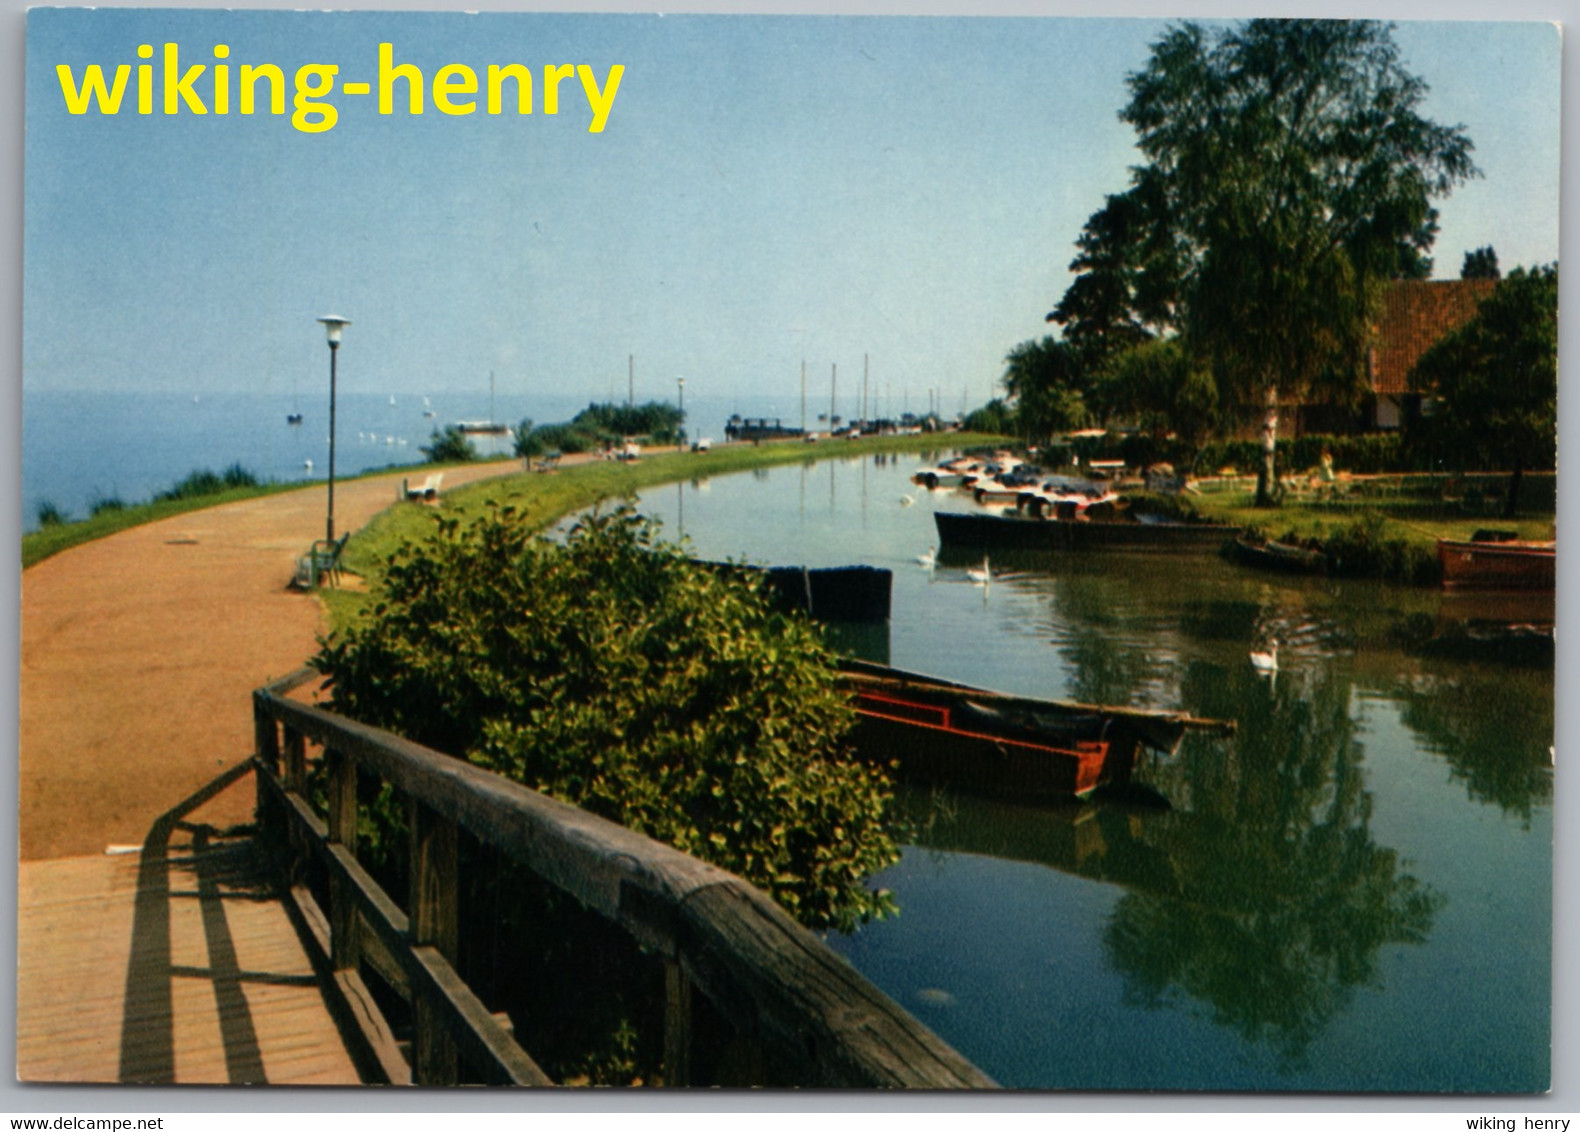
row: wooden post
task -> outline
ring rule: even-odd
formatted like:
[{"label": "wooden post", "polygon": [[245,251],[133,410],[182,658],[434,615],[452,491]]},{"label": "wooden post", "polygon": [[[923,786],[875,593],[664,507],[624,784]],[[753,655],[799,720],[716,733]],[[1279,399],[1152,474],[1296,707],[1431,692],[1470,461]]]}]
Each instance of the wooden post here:
[{"label": "wooden post", "polygon": [[272,771],[278,771],[279,757],[279,747],[278,728],[273,717],[263,705],[262,697],[255,697],[254,702],[256,755]]},{"label": "wooden post", "polygon": [[306,787],[306,768],[305,739],[302,733],[293,728],[286,727],[284,737],[284,780],[286,788],[293,793],[304,794]]},{"label": "wooden post", "polygon": [[[329,770],[329,797],[328,838],[331,843],[338,843],[354,856],[357,842],[357,773],[355,761],[336,750],[326,749],[325,760]],[[360,932],[355,898],[349,887],[338,878],[331,878],[331,945],[333,966],[337,970],[356,969],[360,960]]]},{"label": "wooden post", "polygon": [[279,755],[278,727],[264,705],[263,696],[255,693],[254,702],[255,755],[261,767],[255,778],[255,817],[261,827],[267,827],[274,816],[264,779],[267,774],[278,773]]},{"label": "wooden post", "polygon": [[[287,792],[305,797],[307,780],[305,736],[298,730],[287,725],[284,729],[283,760],[283,781]],[[289,883],[294,884],[303,880],[306,875],[311,852],[307,837],[296,822],[288,824],[287,842],[290,853]]]},{"label": "wooden post", "polygon": [[691,1083],[692,1017],[692,985],[677,959],[666,959],[664,963],[666,996],[664,1022],[664,1074],[666,1087],[688,1087]]},{"label": "wooden post", "polygon": [[[457,830],[455,823],[414,798],[409,803],[410,855],[409,934],[413,947],[431,946],[453,964],[458,953]],[[420,992],[413,1000],[414,1018],[412,1060],[415,1085],[453,1085],[459,1081],[456,1046],[444,1025],[444,1014]]]}]

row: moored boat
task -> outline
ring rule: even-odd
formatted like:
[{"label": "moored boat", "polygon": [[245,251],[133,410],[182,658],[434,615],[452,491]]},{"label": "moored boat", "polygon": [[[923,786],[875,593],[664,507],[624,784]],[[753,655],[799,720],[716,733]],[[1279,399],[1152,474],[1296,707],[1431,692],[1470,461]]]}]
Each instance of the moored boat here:
[{"label": "moored boat", "polygon": [[943,487],[959,487],[981,476],[991,467],[996,475],[998,468],[989,461],[967,457],[958,457],[945,461],[932,468],[919,469],[911,478],[913,483],[932,489]]},{"label": "moored boat", "polygon": [[973,514],[938,511],[933,515],[942,545],[988,549],[1061,550],[1102,550],[1154,552],[1217,551],[1238,529],[1224,524],[1179,522],[1144,516],[1090,521],[1028,518],[1012,515]]},{"label": "moored boat", "polygon": [[1320,545],[1288,543],[1271,540],[1258,541],[1242,534],[1229,545],[1230,555],[1241,564],[1261,569],[1290,573],[1319,575],[1328,573],[1329,557]]},{"label": "moored boat", "polygon": [[456,428],[464,434],[475,435],[504,435],[510,432],[510,426],[504,423],[489,421],[462,421],[457,423]]},{"label": "moored boat", "polygon": [[859,719],[853,736],[857,755],[863,759],[893,766],[901,780],[942,785],[965,793],[1027,801],[1049,801],[1089,796],[1098,789],[1128,783],[1141,745],[1172,754],[1188,729],[1232,733],[1233,723],[1198,719],[1183,713],[1050,701],[1005,694],[853,660],[841,662],[841,682],[851,695]]},{"label": "moored boat", "polygon": [[1443,586],[1453,588],[1527,589],[1555,589],[1556,573],[1556,542],[1522,541],[1505,532],[1477,531],[1471,540],[1439,539],[1437,543]]},{"label": "moored boat", "polygon": [[889,569],[865,565],[818,568],[799,566],[760,567],[734,563],[700,562],[716,571],[727,574],[761,576],[769,599],[781,610],[798,610],[822,621],[877,623],[887,621],[890,616],[893,573]]}]

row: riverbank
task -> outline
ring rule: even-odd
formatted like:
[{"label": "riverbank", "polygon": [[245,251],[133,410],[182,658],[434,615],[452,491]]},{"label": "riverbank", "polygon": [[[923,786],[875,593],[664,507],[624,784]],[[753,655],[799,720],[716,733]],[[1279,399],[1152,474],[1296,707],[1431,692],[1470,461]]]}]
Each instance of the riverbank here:
[{"label": "riverbank", "polygon": [[[524,472],[452,492],[446,491],[438,515],[464,522],[493,506],[514,508],[531,530],[542,530],[568,515],[606,500],[627,498],[646,488],[678,481],[695,481],[772,466],[889,453],[904,457],[941,449],[968,448],[1002,442],[1002,438],[975,433],[937,433],[912,436],[891,436],[821,441],[815,444],[796,441],[719,445],[705,452],[647,450],[638,461],[608,461],[595,456],[565,457],[553,472]],[[367,581],[367,590],[375,590],[389,556],[403,543],[427,538],[434,531],[435,509],[415,504],[395,507],[381,514],[350,540],[345,551],[346,568]],[[338,624],[355,615],[369,600],[364,589],[349,589],[325,592],[331,623]]]},{"label": "riverbank", "polygon": [[1500,505],[1490,497],[1468,498],[1445,493],[1443,477],[1378,476],[1356,477],[1329,487],[1286,498],[1279,508],[1254,507],[1254,485],[1240,480],[1200,480],[1181,504],[1198,517],[1228,524],[1277,541],[1305,544],[1314,540],[1346,560],[1345,576],[1377,578],[1398,583],[1434,585],[1440,581],[1437,539],[1468,540],[1476,530],[1490,528],[1511,531],[1521,540],[1542,541],[1553,539],[1553,475],[1528,472],[1519,515],[1513,519],[1502,518]]}]

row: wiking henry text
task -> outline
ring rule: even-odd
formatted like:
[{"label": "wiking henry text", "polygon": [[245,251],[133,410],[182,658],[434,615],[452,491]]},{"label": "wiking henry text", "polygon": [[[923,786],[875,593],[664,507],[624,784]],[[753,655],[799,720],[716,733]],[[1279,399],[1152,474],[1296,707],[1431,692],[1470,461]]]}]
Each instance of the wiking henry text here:
[{"label": "wiking henry text", "polygon": [[543,115],[557,115],[563,100],[589,112],[588,132],[604,131],[625,69],[620,63],[609,66],[601,81],[593,67],[585,64],[546,64],[536,70],[522,63],[490,64],[481,71],[457,62],[439,67],[430,78],[413,62],[397,63],[392,43],[380,43],[375,81],[339,81],[340,67],[334,64],[304,64],[290,75],[273,63],[232,63],[230,45],[218,44],[212,48],[212,62],[192,62],[176,43],[165,43],[157,66],[153,44],[138,45],[136,56],[150,62],[117,64],[108,75],[101,63],[86,64],[79,73],[66,62],[55,66],[67,110],[71,115],[119,115],[132,86],[136,115],[285,115],[289,87],[292,127],[306,133],[325,133],[338,123],[341,105],[333,96],[376,98],[378,114],[422,115],[429,105],[441,115],[532,115],[540,100]]}]

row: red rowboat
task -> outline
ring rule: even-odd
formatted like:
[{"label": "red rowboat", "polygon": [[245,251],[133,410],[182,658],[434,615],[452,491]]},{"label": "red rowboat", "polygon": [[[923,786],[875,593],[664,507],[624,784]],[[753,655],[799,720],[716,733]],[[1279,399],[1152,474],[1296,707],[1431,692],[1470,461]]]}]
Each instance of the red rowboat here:
[{"label": "red rowboat", "polygon": [[1438,539],[1438,551],[1444,587],[1553,590],[1555,586],[1556,542],[1535,542],[1519,541],[1496,532],[1480,531],[1469,541]]}]

